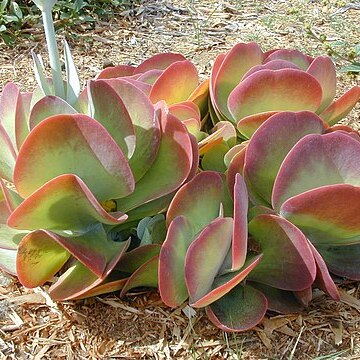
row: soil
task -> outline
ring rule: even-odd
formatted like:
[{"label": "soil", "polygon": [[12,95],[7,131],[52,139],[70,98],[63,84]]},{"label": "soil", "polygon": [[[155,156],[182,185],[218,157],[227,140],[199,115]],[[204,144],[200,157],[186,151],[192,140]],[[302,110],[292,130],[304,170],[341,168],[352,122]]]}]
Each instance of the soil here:
[{"label": "soil", "polygon": [[[360,285],[356,282],[340,283],[341,302],[334,302],[319,291],[314,291],[314,300],[304,313],[284,316],[269,314],[254,330],[239,334],[226,333],[215,328],[207,319],[203,311],[190,309],[186,304],[177,309],[170,309],[163,305],[156,290],[130,294],[121,300],[116,293],[84,300],[55,303],[46,295],[46,286],[31,290],[24,288],[13,278],[0,273],[0,358],[9,359],[257,359],[360,359]],[[229,49],[238,42],[257,41],[265,51],[274,48],[295,48],[313,55],[324,54],[331,46],[341,55],[334,58],[339,72],[338,95],[359,82],[357,77],[340,71],[341,67],[349,63],[344,59],[359,40],[360,5],[358,1],[349,3],[341,1],[194,1],[179,1],[149,0],[135,5],[130,9],[117,14],[109,23],[98,21],[94,30],[86,24],[60,31],[59,38],[65,35],[69,42],[83,82],[93,77],[105,66],[112,64],[137,64],[158,52],[181,52],[197,65],[202,78],[207,78],[216,55]],[[47,58],[41,27],[32,29],[37,41],[19,38],[14,49],[0,43],[0,89],[9,81],[17,82],[24,91],[33,89],[35,82],[32,69],[31,50],[41,54],[46,64]],[[359,104],[343,122],[360,129],[360,109]]]}]

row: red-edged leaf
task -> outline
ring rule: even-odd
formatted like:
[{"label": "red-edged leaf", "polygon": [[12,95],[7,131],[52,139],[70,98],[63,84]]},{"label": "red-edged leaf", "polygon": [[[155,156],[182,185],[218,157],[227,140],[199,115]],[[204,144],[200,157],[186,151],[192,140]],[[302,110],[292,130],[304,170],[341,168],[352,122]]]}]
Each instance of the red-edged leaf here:
[{"label": "red-edged leaf", "polygon": [[117,264],[115,268],[118,271],[125,273],[132,273],[134,272],[143,265],[149,260],[160,253],[160,245],[156,244],[147,244],[149,245],[144,245],[125,253]]},{"label": "red-edged leaf", "polygon": [[309,58],[298,50],[280,49],[272,52],[264,59],[264,64],[277,59],[284,60],[291,62],[297,65],[300,69],[305,70],[309,67],[310,63]]},{"label": "red-edged leaf", "polygon": [[23,200],[15,190],[6,185],[2,179],[0,179],[0,187],[2,191],[3,196],[6,202],[6,204],[10,212],[14,211],[23,201]]},{"label": "red-edged leaf", "polygon": [[90,81],[87,88],[88,92],[89,103],[91,110],[91,116],[103,125],[128,159],[132,157],[134,153],[136,144],[135,130],[129,113],[120,97],[112,87],[105,81],[98,80],[100,81]]},{"label": "red-edged leaf", "polygon": [[227,176],[227,181],[229,190],[232,195],[234,187],[237,173],[243,175],[243,170],[245,161],[246,147],[248,146],[244,146],[242,150],[237,153],[232,159],[228,167]]},{"label": "red-edged leaf", "polygon": [[252,189],[270,204],[273,186],[276,177],[283,160],[296,143],[306,135],[311,134],[322,134],[325,130],[322,120],[316,114],[306,111],[299,112],[281,112],[270,117],[253,135],[248,145],[245,158],[244,175],[247,182],[251,183]]},{"label": "red-edged leaf", "polygon": [[260,113],[272,111],[296,111],[305,110],[316,111],[321,104],[322,94],[321,86],[315,78],[303,71],[292,69],[284,69],[280,70],[264,70],[256,72],[240,83],[230,94],[228,100],[228,107],[236,122],[247,116]]},{"label": "red-edged leaf", "polygon": [[158,153],[156,158],[151,167],[147,172],[136,184],[135,191],[130,195],[118,201],[118,208],[123,211],[126,212],[146,203],[166,195],[176,190],[186,180],[189,175],[193,165],[193,161],[192,144],[188,133],[185,126],[178,119],[167,113],[162,108],[160,117],[161,121],[161,139]]},{"label": "red-edged leaf", "polygon": [[130,290],[137,287],[146,287],[157,288],[158,284],[158,260],[159,256],[157,255],[146,262],[129,277],[125,285],[122,289],[120,296],[122,297]]},{"label": "red-edged leaf", "polygon": [[233,218],[219,218],[214,220],[207,226],[201,232],[188,248],[185,260],[185,279],[191,304],[195,303],[210,292],[215,278],[220,268],[223,263],[231,245],[233,225]]},{"label": "red-edged leaf", "polygon": [[4,128],[0,122],[0,146],[1,150],[0,155],[0,178],[6,179],[8,181],[13,182],[13,177],[14,169],[17,157],[16,152],[10,139]]},{"label": "red-edged leaf", "polygon": [[37,125],[43,120],[51,116],[63,114],[75,114],[78,112],[64,100],[58,97],[54,96],[45,96],[36,103],[31,110],[29,121],[30,129],[32,129]]},{"label": "red-edged leaf", "polygon": [[252,236],[254,240],[261,248],[261,250],[264,255],[262,260],[250,275],[251,280],[263,283],[280,289],[294,291],[300,291],[305,289],[312,285],[316,275],[316,270],[315,261],[305,236],[298,228],[286,220],[277,216],[265,214],[255,217],[249,224],[249,232]]},{"label": "red-edged leaf", "polygon": [[115,266],[123,255],[129,242],[124,245],[119,246],[117,250],[110,254],[107,260],[107,265],[101,277],[96,276],[93,272],[77,260],[73,262],[65,273],[61,275],[57,281],[49,288],[49,295],[55,300],[65,300],[77,298],[87,293],[91,290],[102,284],[104,280],[111,274]]},{"label": "red-edged leaf", "polygon": [[19,280],[25,287],[32,288],[42,285],[49,280],[60,270],[70,257],[70,253],[55,241],[51,234],[40,229],[25,236],[20,243],[18,249],[18,253],[16,263],[17,273]]},{"label": "red-edged leaf", "polygon": [[293,292],[278,289],[261,283],[253,282],[248,281],[247,284],[252,287],[260,291],[264,294],[268,302],[268,309],[277,313],[286,314],[297,313],[303,310],[303,308],[297,300]]},{"label": "red-edged leaf", "polygon": [[330,275],[327,267],[325,262],[320,254],[312,244],[310,241],[309,244],[315,260],[317,268],[317,273],[315,281],[316,286],[318,287],[326,293],[333,299],[340,302],[340,295],[336,286]]},{"label": "red-edged leaf", "polygon": [[226,55],[218,69],[217,74],[212,74],[213,90],[213,98],[215,105],[226,118],[233,119],[231,112],[228,108],[228,97],[233,90],[239,83],[245,73],[253,66],[261,64],[262,60],[262,52],[259,46],[255,43],[239,43],[232,48]]},{"label": "red-edged leaf", "polygon": [[134,74],[138,74],[143,73],[150,70],[156,69],[163,70],[165,69],[173,63],[175,62],[182,61],[186,60],[186,59],[183,55],[175,53],[161,53],[156,55],[155,55],[148,59],[143,62],[135,69]]},{"label": "red-edged leaf", "polygon": [[360,99],[360,86],[355,86],[349,90],[325,109],[319,116],[330,125],[333,125],[346,116],[353,108]]},{"label": "red-edged leaf", "polygon": [[[143,82],[149,85],[153,85],[155,82],[163,72],[163,70],[153,69],[154,70],[149,70],[139,76],[137,80],[141,82]],[[150,89],[151,91],[151,86]]]},{"label": "red-edged leaf", "polygon": [[102,226],[100,225],[84,234],[74,237],[65,237],[48,234],[60,245],[81,262],[97,276],[102,277],[108,263],[115,254],[124,253],[129,245],[129,242],[116,242],[108,240],[105,232]]},{"label": "red-edged leaf", "polygon": [[248,194],[245,182],[241,175],[237,174],[236,176],[234,190],[233,192],[234,196],[234,223],[232,245],[232,270],[238,270],[244,265],[246,257],[247,249],[247,244],[248,228],[247,223],[248,201]]},{"label": "red-edged leaf", "polygon": [[61,174],[74,174],[79,176],[100,200],[125,196],[134,190],[134,180],[128,163],[120,149],[103,126],[89,117],[75,114],[77,115],[61,115],[50,117],[40,123],[28,136],[20,151],[15,168],[14,179],[17,190],[22,197],[26,197],[50,180]]},{"label": "red-edged leaf", "polygon": [[107,80],[107,82],[116,92],[123,102],[129,114],[135,130],[136,138],[136,149],[129,162],[130,167],[137,182],[149,169],[152,165],[157,155],[161,134],[159,121],[154,108],[147,96],[133,85],[125,80],[114,79],[112,80]]},{"label": "red-edged leaf", "polygon": [[208,106],[209,88],[209,84],[210,80],[206,79],[201,83],[196,88],[189,97],[188,101],[192,102],[197,105],[197,106],[200,110],[202,117],[203,117],[207,114],[208,110]]},{"label": "red-edged leaf", "polygon": [[161,248],[159,259],[159,289],[162,300],[167,306],[176,307],[182,304],[188,297],[188,293],[185,281],[185,257],[189,246],[193,240],[194,234],[193,230],[189,222],[185,216],[178,216],[172,220],[169,226],[167,236]]},{"label": "red-edged leaf", "polygon": [[276,59],[268,62],[264,64],[253,66],[243,77],[241,81],[245,80],[248,77],[252,74],[258,71],[269,69],[272,70],[277,70],[289,68],[290,69],[299,69],[299,67],[293,63],[292,62],[280,59]]},{"label": "red-edged leaf", "polygon": [[266,121],[272,116],[278,113],[278,111],[267,111],[267,112],[251,115],[245,117],[240,120],[237,124],[237,128],[243,137],[244,136],[246,139],[250,139],[257,129]]},{"label": "red-edged leaf", "polygon": [[119,66],[114,66],[108,67],[101,71],[96,77],[97,80],[102,79],[107,79],[116,78],[133,75],[135,68],[135,67],[127,65],[117,65]]},{"label": "red-edged leaf", "polygon": [[222,202],[223,194],[223,183],[221,177],[218,173],[205,171],[199,174],[192,180],[183,186],[181,188],[174,197],[169,207],[166,219],[168,226],[174,218],[181,215],[185,216],[193,228],[195,235],[219,215],[219,209]]},{"label": "red-edged leaf", "polygon": [[335,66],[333,62],[330,57],[326,56],[319,56],[313,60],[306,72],[315,77],[320,84],[322,89],[322,101],[320,106],[317,110],[318,115],[321,112],[330,105],[334,98],[336,93],[336,71]]},{"label": "red-edged leaf", "polygon": [[212,323],[224,331],[235,331],[239,332],[246,331],[256,326],[263,318],[266,312],[268,303],[264,295],[259,291],[249,286],[245,286],[239,285],[233,289],[223,297],[206,308],[207,315]]},{"label": "red-edged leaf", "polygon": [[262,255],[259,255],[249,259],[245,264],[244,262],[244,267],[237,271],[231,272],[220,276],[216,278],[212,286],[212,290],[195,302],[190,305],[196,308],[208,306],[227,294],[235,287],[242,282],[257,265],[261,261]]},{"label": "red-edged leaf", "polygon": [[121,273],[114,270],[109,276],[98,285],[94,287],[83,293],[77,297],[72,297],[72,300],[77,300],[100,295],[117,291],[122,289],[125,285],[128,279],[128,274]]},{"label": "red-edged leaf", "polygon": [[124,222],[128,216],[121,213],[109,214],[104,210],[91,192],[81,179],[73,175],[62,175],[52,180],[47,183],[21,203],[10,216],[8,220],[8,225],[17,229],[27,229],[31,230],[42,229],[62,231],[85,231],[95,223],[100,222],[105,224],[114,225]]},{"label": "red-edged leaf", "polygon": [[315,188],[327,185],[338,184],[348,184],[356,186],[360,186],[360,167],[357,166],[360,153],[360,142],[354,139],[347,134],[339,132],[328,133],[330,134],[318,135],[307,135],[298,142],[287,155],[280,168],[273,187],[272,200],[273,207],[278,211],[281,205],[288,199],[294,196]]},{"label": "red-edged leaf", "polygon": [[180,103],[174,104],[169,107],[169,112],[180,120],[182,121],[190,119],[195,119],[199,124],[200,125],[201,118],[200,111],[197,105],[192,102],[188,101],[185,101]]},{"label": "red-edged leaf", "polygon": [[168,67],[164,71],[156,81],[153,86],[150,93],[150,100],[154,103],[163,100],[169,105],[170,105],[187,100],[198,85],[198,74],[196,68],[190,61],[186,60],[173,63]]},{"label": "red-edged leaf", "polygon": [[297,226],[308,236],[313,243],[318,244],[338,245],[343,244],[349,244],[360,241],[360,187],[343,184],[329,185],[310,190],[293,197],[284,202],[280,209],[280,214]]},{"label": "red-edged leaf", "polygon": [[338,246],[325,246],[317,246],[317,249],[326,263],[330,272],[337,275],[342,277],[346,277],[353,280],[360,281],[360,242],[355,244]]}]

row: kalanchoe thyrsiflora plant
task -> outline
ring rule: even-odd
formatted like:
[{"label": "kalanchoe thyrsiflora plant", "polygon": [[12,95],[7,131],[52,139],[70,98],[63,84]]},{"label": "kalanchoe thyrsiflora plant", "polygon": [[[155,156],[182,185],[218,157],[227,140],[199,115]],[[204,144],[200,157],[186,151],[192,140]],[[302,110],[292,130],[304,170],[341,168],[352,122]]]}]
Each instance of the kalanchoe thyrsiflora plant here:
[{"label": "kalanchoe thyrsiflora plant", "polygon": [[[159,264],[159,288],[162,299],[168,306],[176,307],[189,298],[190,305],[196,308],[205,307],[210,320],[222,329],[232,331],[244,331],[253,327],[261,321],[267,309],[282,312],[292,312],[301,308],[297,298],[314,285],[315,281],[333,297],[338,298],[337,290],[320,255],[313,248],[301,231],[287,220],[272,213],[256,215],[248,227],[247,217],[248,207],[248,197],[245,183],[240,174],[236,175],[231,198],[225,179],[219,173],[206,171],[201,173],[179,190],[172,201],[167,213],[168,233],[160,251]],[[250,233],[250,240],[248,243],[248,229]]]},{"label": "kalanchoe thyrsiflora plant", "polygon": [[258,205],[258,211],[268,211],[276,213],[299,228],[311,242],[324,259],[330,271],[334,274],[356,280],[360,280],[360,265],[359,261],[360,247],[360,168],[359,164],[360,150],[360,136],[355,132],[341,130],[331,131],[316,114],[308,112],[284,112],[271,116],[254,134],[245,151],[243,173],[246,180],[252,201]]},{"label": "kalanchoe thyrsiflora plant", "polygon": [[226,120],[233,122],[237,127],[242,137],[248,140],[261,123],[275,113],[281,111],[296,111],[307,110],[315,112],[331,126],[347,115],[360,98],[360,86],[355,86],[337,100],[333,102],[336,92],[336,76],[335,67],[330,57],[324,56],[313,58],[304,54],[297,50],[278,49],[269,51],[264,53],[256,43],[239,43],[226,53],[218,55],[215,61],[210,78],[210,90],[211,104],[210,111],[213,121]]},{"label": "kalanchoe thyrsiflora plant", "polygon": [[133,84],[138,87],[147,94],[152,102],[155,103],[161,100],[165,101],[169,107],[169,111],[183,121],[191,133],[200,141],[206,134],[201,131],[201,120],[207,112],[208,106],[208,79],[199,84],[199,79],[198,72],[195,66],[181,54],[173,53],[160,53],[146,60],[136,67],[126,65],[122,65],[105,68],[97,77],[97,79],[112,79],[121,78]]},{"label": "kalanchoe thyrsiflora plant", "polygon": [[[175,191],[196,173],[198,161],[196,141],[187,131],[182,122],[169,113],[164,103],[160,102],[155,107],[143,92],[128,82],[116,79],[110,85],[102,80],[89,82],[87,92],[89,109],[88,115],[80,114],[62,99],[47,95],[32,105],[29,94],[21,94],[13,84],[6,85],[1,99],[0,110],[1,117],[0,132],[3,145],[0,170],[4,197],[10,214],[4,210],[1,220],[8,225],[2,228],[0,251],[12,250],[11,255],[0,265],[7,271],[16,274],[25,286],[34,287],[45,283],[56,275],[61,277],[50,287],[50,294],[56,299],[75,298],[125,287],[124,291],[139,285],[157,286],[157,256],[160,244],[149,244],[149,235],[141,250],[135,248],[140,244],[124,237],[130,226],[136,225],[143,217],[152,216],[166,209]],[[144,236],[140,234],[136,239],[141,240]]]}]

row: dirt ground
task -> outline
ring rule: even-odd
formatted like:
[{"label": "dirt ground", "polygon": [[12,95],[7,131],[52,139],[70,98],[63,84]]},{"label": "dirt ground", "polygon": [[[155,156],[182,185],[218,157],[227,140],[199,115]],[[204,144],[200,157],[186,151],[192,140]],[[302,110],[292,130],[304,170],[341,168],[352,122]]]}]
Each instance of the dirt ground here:
[{"label": "dirt ground", "polygon": [[[0,274],[0,359],[236,359],[360,359],[360,283],[351,282],[340,284],[342,302],[336,303],[319,291],[315,291],[313,301],[305,312],[288,316],[270,314],[252,331],[240,334],[229,334],[215,328],[207,319],[203,311],[195,311],[186,305],[176,310],[164,307],[156,291],[130,294],[122,300],[115,294],[78,301],[55,303],[46,295],[46,287],[29,290],[23,288],[16,280]],[[313,55],[324,54],[330,46],[339,54],[335,58],[338,69],[348,64],[344,59],[359,41],[360,3],[343,1],[210,1],[181,1],[149,0],[117,15],[108,23],[98,22],[94,30],[84,24],[68,32],[61,32],[59,37],[66,36],[70,44],[83,82],[94,76],[107,64],[137,64],[146,58],[160,52],[181,52],[198,66],[202,79],[208,76],[215,56],[241,41],[256,41],[266,50],[280,47],[295,48]],[[47,58],[40,28],[33,28],[37,41],[19,40],[14,49],[0,43],[0,90],[9,80],[18,83],[23,90],[30,90],[36,85],[32,70],[31,50],[42,54],[46,63]],[[358,78],[339,71],[339,95],[351,86],[359,83]],[[360,109],[359,104],[344,122],[360,129]]]}]

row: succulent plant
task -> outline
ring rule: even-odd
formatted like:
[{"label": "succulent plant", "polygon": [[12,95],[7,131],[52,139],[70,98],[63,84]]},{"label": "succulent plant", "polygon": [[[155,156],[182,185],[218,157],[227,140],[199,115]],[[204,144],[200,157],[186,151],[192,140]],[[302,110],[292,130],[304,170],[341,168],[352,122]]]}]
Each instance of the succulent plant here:
[{"label": "succulent plant", "polygon": [[[273,213],[259,213],[248,223],[247,217],[248,207],[248,199],[246,185],[241,175],[237,173],[233,193],[233,202],[228,191],[225,179],[219,173],[204,171],[180,189],[172,200],[167,213],[168,233],[160,251],[159,264],[159,288],[162,299],[167,306],[176,307],[189,298],[190,305],[194,307],[205,307],[210,320],[216,325],[227,331],[244,331],[253,327],[261,321],[267,309],[282,312],[291,312],[302,308],[296,296],[312,287],[317,279],[317,286],[324,288],[333,298],[338,298],[337,290],[320,255],[316,252],[302,232],[289,221]],[[248,229],[250,236],[248,243]]]},{"label": "succulent plant", "polygon": [[[54,96],[46,96],[31,105],[28,94],[22,95],[12,83],[5,87],[1,100],[0,111],[2,120],[0,130],[3,147],[1,162],[1,177],[7,181],[2,184],[5,201],[11,209],[10,215],[4,212],[4,223],[7,217],[7,226],[1,240],[1,249],[7,249],[8,235],[18,231],[26,234],[19,243],[15,262],[12,255],[11,273],[15,273],[26,287],[34,287],[49,281],[57,273],[63,273],[48,291],[56,299],[83,297],[88,291],[92,294],[100,288],[106,291],[124,286],[128,289],[143,276],[144,284],[157,284],[157,277],[146,280],[149,275],[146,252],[142,251],[136,261],[141,268],[144,264],[142,275],[133,265],[128,272],[120,262],[127,249],[136,252],[136,242],[123,238],[122,234],[144,217],[155,215],[167,208],[173,194],[181,185],[196,173],[198,159],[196,142],[180,121],[168,112],[164,103],[152,104],[144,93],[132,84],[123,80],[114,80],[111,86],[102,80],[89,82],[87,91],[90,116],[79,113],[62,99]],[[150,264],[156,270],[157,263],[153,260]],[[2,267],[9,271],[9,266],[1,262]],[[124,281],[132,272],[135,277]],[[15,250],[19,236],[11,250]],[[154,247],[150,247],[154,257]],[[123,270],[116,270],[117,265]]]},{"label": "succulent plant", "polygon": [[357,160],[360,155],[360,137],[357,133],[340,130],[330,132],[325,123],[316,114],[308,112],[282,112],[272,116],[255,132],[246,149],[243,172],[250,192],[250,196],[257,205],[265,205],[299,228],[312,243],[325,260],[331,272],[337,275],[360,280],[360,266],[358,259],[360,248],[360,229],[358,215],[360,211],[360,168]]},{"label": "succulent plant", "polygon": [[269,51],[264,53],[256,43],[239,43],[226,53],[218,55],[215,61],[210,78],[211,115],[214,123],[220,120],[227,120],[236,124],[241,136],[248,140],[256,129],[273,114],[280,111],[297,111],[306,110],[315,112],[330,125],[334,125],[341,119],[346,116],[360,98],[360,87],[356,85],[337,100],[333,102],[336,91],[336,76],[335,67],[330,57],[324,56],[313,58],[306,55],[297,50],[278,49]]}]

